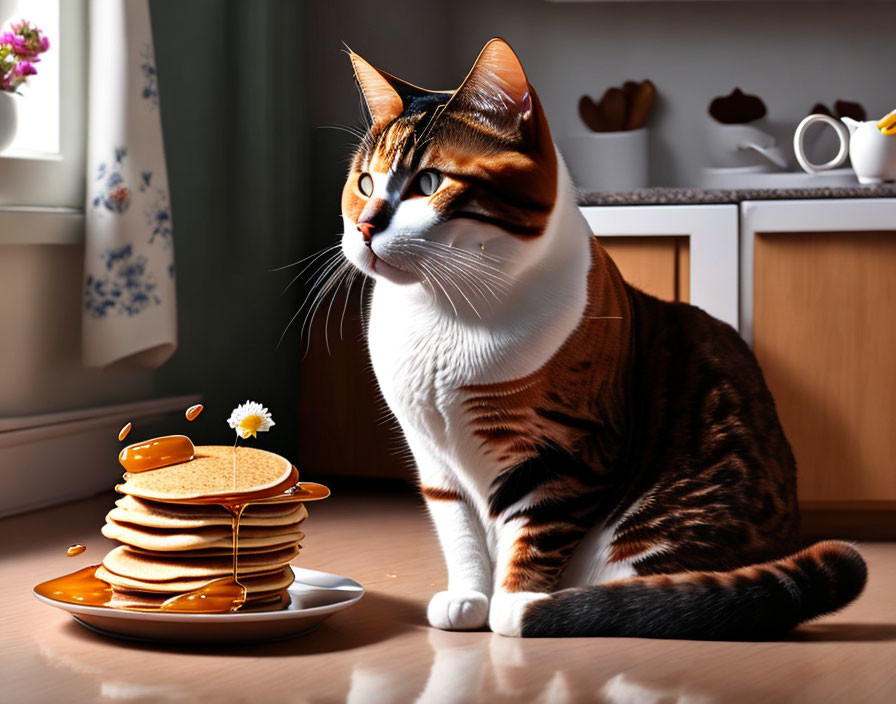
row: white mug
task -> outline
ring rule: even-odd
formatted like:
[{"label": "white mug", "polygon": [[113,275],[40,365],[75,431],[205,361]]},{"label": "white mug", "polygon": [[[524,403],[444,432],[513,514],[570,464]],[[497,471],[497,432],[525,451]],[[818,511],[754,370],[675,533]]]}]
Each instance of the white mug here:
[{"label": "white mug", "polygon": [[[803,119],[799,124],[794,135],[794,151],[799,164],[808,174],[817,174],[823,171],[839,167],[845,162],[849,152],[849,132],[844,124],[838,120],[830,116],[822,114],[812,114]],[[832,126],[836,131],[840,144],[838,152],[831,160],[822,164],[814,164],[807,157],[803,143],[809,126],[820,122]]]}]

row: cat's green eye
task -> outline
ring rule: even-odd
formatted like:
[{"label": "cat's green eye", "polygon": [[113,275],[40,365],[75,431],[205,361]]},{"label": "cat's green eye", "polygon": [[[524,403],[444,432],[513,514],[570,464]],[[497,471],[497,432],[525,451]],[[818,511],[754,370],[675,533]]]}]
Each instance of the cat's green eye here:
[{"label": "cat's green eye", "polygon": [[373,193],[374,185],[372,177],[370,174],[365,172],[361,174],[358,180],[358,189],[364,196],[368,197]]},{"label": "cat's green eye", "polygon": [[425,196],[430,196],[435,193],[444,178],[441,173],[433,169],[428,169],[419,173],[416,178],[416,186],[420,193]]}]

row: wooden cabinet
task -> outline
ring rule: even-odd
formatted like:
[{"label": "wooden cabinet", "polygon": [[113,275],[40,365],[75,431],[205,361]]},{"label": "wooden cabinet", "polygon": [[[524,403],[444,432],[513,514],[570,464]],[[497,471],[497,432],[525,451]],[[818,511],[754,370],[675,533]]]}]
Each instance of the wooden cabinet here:
[{"label": "wooden cabinet", "polygon": [[745,202],[742,208],[742,333],[751,342],[776,401],[781,421],[797,457],[800,501],[808,510],[896,508],[896,315],[892,312],[896,294],[896,200]]},{"label": "wooden cabinet", "polygon": [[299,455],[297,464],[300,471],[308,467],[308,479],[332,476],[343,476],[412,479],[415,475],[400,429],[379,392],[369,358],[361,321],[362,304],[356,283],[347,302],[341,292],[335,300],[329,322],[325,311],[316,315],[311,327],[307,354],[299,363],[300,398],[299,403]]},{"label": "wooden cabinet", "polygon": [[644,236],[640,237],[620,236],[601,237],[600,242],[608,252],[626,280],[640,289],[665,300],[689,302],[690,287],[689,236]]},{"label": "wooden cabinet", "polygon": [[592,230],[613,258],[626,280],[638,287],[663,299],[690,302],[738,329],[738,207],[734,205],[686,205],[682,206],[609,206],[583,207],[582,211]]}]

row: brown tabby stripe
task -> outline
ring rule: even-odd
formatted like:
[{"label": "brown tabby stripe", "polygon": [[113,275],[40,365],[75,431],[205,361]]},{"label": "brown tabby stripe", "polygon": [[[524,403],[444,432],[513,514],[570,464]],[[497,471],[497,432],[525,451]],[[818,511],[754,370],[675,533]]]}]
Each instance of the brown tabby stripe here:
[{"label": "brown tabby stripe", "polygon": [[442,501],[457,501],[461,499],[461,495],[457,492],[452,490],[421,485],[420,490],[424,497],[429,500]]}]

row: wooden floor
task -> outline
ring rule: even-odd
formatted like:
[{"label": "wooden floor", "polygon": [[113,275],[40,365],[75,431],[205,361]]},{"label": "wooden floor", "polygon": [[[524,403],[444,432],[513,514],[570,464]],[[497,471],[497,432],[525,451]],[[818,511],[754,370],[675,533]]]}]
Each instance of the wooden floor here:
[{"label": "wooden floor", "polygon": [[[896,543],[868,543],[861,545],[870,567],[870,584],[861,599],[842,613],[801,628],[781,642],[719,643],[625,639],[515,640],[485,632],[449,633],[429,629],[423,616],[428,598],[445,583],[438,547],[418,499],[410,494],[336,492],[330,500],[311,506],[303,552],[295,564],[350,576],[365,585],[368,594],[354,607],[333,617],[315,632],[301,639],[257,646],[205,648],[148,647],[111,640],[84,630],[64,613],[39,603],[30,593],[33,584],[100,560],[111,545],[98,531],[114,497],[106,496],[0,521],[0,597],[0,702],[117,702],[380,702],[583,702],[707,704],[711,702],[765,704],[776,702],[896,702]],[[79,541],[89,548],[78,558],[66,558],[65,547]]]}]

